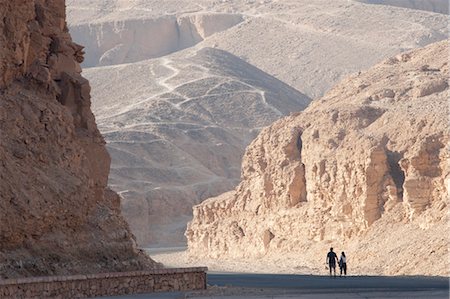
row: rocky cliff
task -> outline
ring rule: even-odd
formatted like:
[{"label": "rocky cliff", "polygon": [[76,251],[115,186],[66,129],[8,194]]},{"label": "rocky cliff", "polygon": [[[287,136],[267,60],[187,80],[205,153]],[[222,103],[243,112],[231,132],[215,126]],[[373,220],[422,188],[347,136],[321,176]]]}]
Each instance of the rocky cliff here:
[{"label": "rocky cliff", "polygon": [[258,1],[236,0],[231,1],[189,0],[165,1],[133,0],[67,0],[68,23],[73,39],[86,46],[84,66],[109,65],[82,69],[92,87],[93,110],[100,130],[104,136],[112,159],[109,186],[121,195],[124,214],[141,246],[185,246],[184,230],[192,215],[192,205],[234,188],[239,183],[241,159],[245,149],[261,128],[294,111],[302,111],[305,96],[317,98],[349,74],[367,69],[382,60],[403,51],[438,41],[447,37],[447,18],[443,15],[382,5],[369,5],[347,0],[270,0]]},{"label": "rocky cliff", "polygon": [[293,264],[320,272],[329,246],[333,246],[339,251],[346,251],[351,271],[360,273],[449,275],[448,192],[446,185],[449,177],[448,158],[448,102],[448,42],[444,41],[413,52],[401,54],[385,61],[366,72],[353,75],[335,87],[322,98],[315,101],[303,112],[280,120],[262,131],[247,149],[242,165],[241,183],[234,191],[206,201],[194,208],[194,217],[186,232],[190,256],[228,259],[244,259],[263,262],[291,260]]},{"label": "rocky cliff", "polygon": [[239,14],[199,13],[176,17],[171,15],[146,19],[134,19],[116,20],[104,22],[95,20],[88,23],[70,25],[70,32],[74,39],[85,45],[87,54],[82,67],[113,65],[135,62],[163,56],[195,45],[214,33],[223,31],[236,25],[243,21],[243,17]]},{"label": "rocky cliff", "polygon": [[118,196],[106,188],[110,163],[110,159],[90,109],[90,89],[88,81],[81,76],[79,64],[83,61],[83,47],[72,42],[65,21],[65,5],[63,0],[20,0],[16,1],[0,0],[0,94],[0,278],[21,276],[104,272],[137,269],[154,266],[154,262],[136,250],[132,236],[127,225],[120,215],[120,202]]}]

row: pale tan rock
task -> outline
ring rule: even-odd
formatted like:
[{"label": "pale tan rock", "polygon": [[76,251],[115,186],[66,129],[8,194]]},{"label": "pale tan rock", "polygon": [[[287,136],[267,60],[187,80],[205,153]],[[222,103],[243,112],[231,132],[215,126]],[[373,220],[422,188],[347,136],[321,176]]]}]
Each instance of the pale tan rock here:
[{"label": "pale tan rock", "polygon": [[79,63],[82,59],[82,47],[72,42],[65,23],[65,1],[23,0],[14,1],[0,0],[0,99],[0,278],[39,275],[48,275],[103,272],[142,269],[156,264],[137,250],[128,226],[120,214],[120,201],[117,195],[107,188],[110,160],[90,108],[90,87],[88,81],[81,77]]},{"label": "pale tan rock", "polygon": [[[130,19],[120,20],[120,18],[106,21],[94,20],[89,20],[89,23],[71,24],[70,31],[74,39],[86,45],[87,52],[86,61],[83,66],[88,67],[114,65],[135,62],[163,56],[196,45],[213,34],[230,28],[242,22],[244,17],[239,14],[205,12],[203,13],[190,13],[179,16],[168,16],[164,14],[147,19],[136,19],[134,15]],[[79,5],[76,1],[73,6]]]},{"label": "pale tan rock", "polygon": [[[282,116],[304,108],[296,103],[303,98],[274,83],[274,77],[312,98],[319,97],[349,74],[367,69],[387,57],[446,38],[447,34],[447,18],[443,15],[382,5],[368,5],[349,0],[273,0],[257,1],[235,0],[231,1],[189,0],[165,1],[133,0],[67,0],[68,23],[73,39],[86,46],[85,67],[82,74],[90,80],[92,88],[93,108],[99,128],[104,135],[112,158],[109,186],[123,196],[124,214],[142,247],[164,246],[185,246],[184,230],[194,205],[205,199],[233,189],[239,181],[239,170],[244,149],[261,129]],[[301,180],[293,180],[289,185],[293,205],[307,195]],[[378,101],[397,96],[392,88],[382,87],[366,97]],[[302,172],[301,162],[288,168],[283,175]],[[330,138],[329,147],[335,146],[336,141]],[[263,78],[260,69],[271,76]],[[267,192],[276,187],[267,184]],[[364,91],[364,83],[357,87]]]},{"label": "pale tan rock", "polygon": [[[194,217],[186,232],[190,255],[197,258],[244,259],[257,263],[266,260],[295,260],[302,267],[317,269],[323,265],[328,248],[333,245],[337,252],[346,251],[353,273],[448,275],[450,269],[447,249],[450,244],[447,232],[448,214],[448,153],[445,147],[448,142],[448,85],[443,83],[448,79],[448,41],[444,41],[381,63],[364,73],[349,77],[298,115],[283,118],[264,130],[248,147],[242,163],[242,181],[235,191],[206,201],[194,208]],[[421,86],[432,86],[425,92],[417,92],[418,81]]]},{"label": "pale tan rock", "polygon": [[427,1],[421,0],[357,0],[357,1],[369,4],[373,4],[388,5],[407,8],[411,9],[422,10],[440,13],[445,14],[449,14],[449,5],[448,1],[434,0],[425,0]]},{"label": "pale tan rock", "polygon": [[192,50],[138,63],[97,68],[85,69],[84,73],[94,87],[92,93],[95,99],[92,106],[99,129],[103,131],[113,162],[109,182],[110,187],[120,193],[123,199],[123,213],[141,246],[160,246],[164,247],[185,246],[184,234],[187,222],[192,218],[192,206],[210,197],[231,190],[239,183],[240,163],[245,148],[256,136],[259,128],[269,125],[283,115],[306,108],[309,98],[294,89],[227,52],[211,48],[205,48],[197,51]]}]

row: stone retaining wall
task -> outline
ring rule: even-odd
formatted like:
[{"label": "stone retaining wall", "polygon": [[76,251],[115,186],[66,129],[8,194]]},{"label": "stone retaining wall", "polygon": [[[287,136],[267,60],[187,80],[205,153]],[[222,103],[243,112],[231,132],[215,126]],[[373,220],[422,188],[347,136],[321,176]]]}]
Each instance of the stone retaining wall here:
[{"label": "stone retaining wall", "polygon": [[29,299],[56,298],[66,299],[71,298],[83,298],[101,296],[107,296],[169,291],[197,290],[206,289],[206,274],[207,268],[201,267],[199,268],[190,268],[160,269],[149,271],[124,272],[83,275],[42,277],[0,280],[0,298],[16,299],[23,298]]}]

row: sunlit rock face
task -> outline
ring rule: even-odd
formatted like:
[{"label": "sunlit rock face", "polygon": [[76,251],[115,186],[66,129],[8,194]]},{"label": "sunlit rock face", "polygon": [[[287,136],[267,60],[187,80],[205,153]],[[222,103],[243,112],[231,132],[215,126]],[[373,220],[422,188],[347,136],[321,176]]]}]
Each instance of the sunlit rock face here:
[{"label": "sunlit rock face", "polygon": [[351,76],[297,115],[281,119],[262,131],[246,150],[242,165],[242,181],[234,191],[205,201],[194,208],[194,217],[186,232],[190,254],[198,258],[205,256],[220,259],[240,259],[257,260],[269,256],[277,256],[281,259],[291,259],[313,270],[323,263],[324,254],[331,245],[351,256],[353,271],[362,273],[448,275],[450,270],[447,249],[450,244],[448,234],[448,152],[446,148],[448,141],[448,40],[416,51],[405,53],[389,59],[363,73]]},{"label": "sunlit rock face", "polygon": [[[105,136],[112,159],[111,187],[121,195],[125,214],[141,246],[185,245],[184,231],[191,214],[191,205],[234,188],[239,181],[241,160],[244,150],[261,128],[281,117],[304,108],[298,104],[306,98],[318,98],[348,74],[364,70],[390,56],[446,38],[447,34],[447,19],[444,15],[383,5],[369,5],[347,0],[220,1],[200,0],[161,1],[157,0],[67,0],[68,24],[75,41],[87,45],[84,66],[92,66],[83,70],[93,86],[93,111]],[[292,87],[281,86],[277,79]],[[269,106],[264,105],[264,93]]]},{"label": "sunlit rock face", "polygon": [[0,5],[0,114],[0,278],[24,276],[105,272],[138,269],[153,267],[154,263],[136,250],[133,237],[120,214],[120,201],[117,195],[107,188],[110,159],[90,108],[90,87],[88,81],[80,76],[81,69],[79,65],[83,59],[83,47],[72,42],[65,21],[65,1],[24,0],[15,1],[1,0]]},{"label": "sunlit rock face", "polygon": [[237,14],[203,13],[197,14],[185,15],[181,17],[167,16],[144,19],[129,19],[121,21],[113,21],[72,25],[70,31],[74,39],[86,46],[86,60],[81,66],[86,67],[111,65],[134,62],[163,56],[195,45],[214,33],[223,31],[243,21],[243,17]]}]

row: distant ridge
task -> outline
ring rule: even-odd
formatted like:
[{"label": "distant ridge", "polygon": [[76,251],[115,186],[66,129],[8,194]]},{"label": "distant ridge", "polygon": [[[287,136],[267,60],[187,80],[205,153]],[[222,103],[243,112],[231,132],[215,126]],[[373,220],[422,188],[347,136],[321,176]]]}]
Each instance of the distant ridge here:
[{"label": "distant ridge", "polygon": [[437,13],[445,14],[449,14],[449,0],[356,0],[363,3],[371,4],[386,5],[408,8],[419,10],[429,11]]},{"label": "distant ridge", "polygon": [[[207,197],[219,194],[218,190],[231,190],[239,178],[239,161],[243,144],[248,145],[268,118],[297,112],[298,101],[291,106],[285,100],[279,101],[287,89],[277,95],[271,87],[271,92],[261,92],[261,88],[254,88],[255,81],[242,81],[249,75],[241,71],[213,76],[207,73],[210,66],[188,60],[203,48],[220,49],[241,59],[239,70],[256,68],[291,87],[295,91],[312,99],[321,97],[330,88],[350,74],[365,70],[388,57],[447,38],[447,15],[380,5],[372,6],[349,0],[218,1],[202,0],[153,1],[147,0],[124,1],[120,0],[68,0],[69,26],[73,31],[83,27],[81,36],[101,51],[90,56],[95,67],[83,70],[92,80],[94,111],[101,124],[100,130],[121,149],[108,148],[113,157],[113,170],[122,181],[131,183],[118,189],[125,199],[133,197],[133,201],[122,200],[133,227],[140,241],[148,234],[146,245],[160,246],[156,240],[166,240],[164,244],[180,244],[184,228],[192,213],[187,203],[197,202]],[[218,141],[201,149],[189,147],[189,139]],[[193,39],[187,38],[190,34],[173,34],[181,24],[180,20],[185,20]],[[159,211],[173,211],[181,220],[174,225],[171,217],[163,218]],[[220,77],[236,76],[231,84],[224,84]],[[232,162],[214,153],[225,150]],[[226,63],[220,69],[229,72],[226,55],[219,55]],[[225,106],[230,96],[235,100],[232,107]],[[121,184],[113,176],[110,183],[117,187]],[[148,151],[147,139],[153,141],[152,151]],[[158,53],[152,50],[165,48],[171,51]],[[165,185],[170,181],[176,183],[180,188]],[[177,206],[180,201],[185,209],[180,213]],[[179,144],[175,147],[166,140],[176,140]],[[141,156],[152,157],[149,162],[141,160]],[[244,126],[258,129],[238,131]],[[202,184],[195,183],[200,173]],[[215,17],[220,28],[214,28]],[[206,60],[214,59],[204,53]],[[216,182],[217,176],[226,180]],[[224,130],[224,126],[238,132]],[[210,162],[204,157],[214,157]],[[211,111],[223,111],[224,115]],[[261,100],[263,94],[267,105]]]}]

